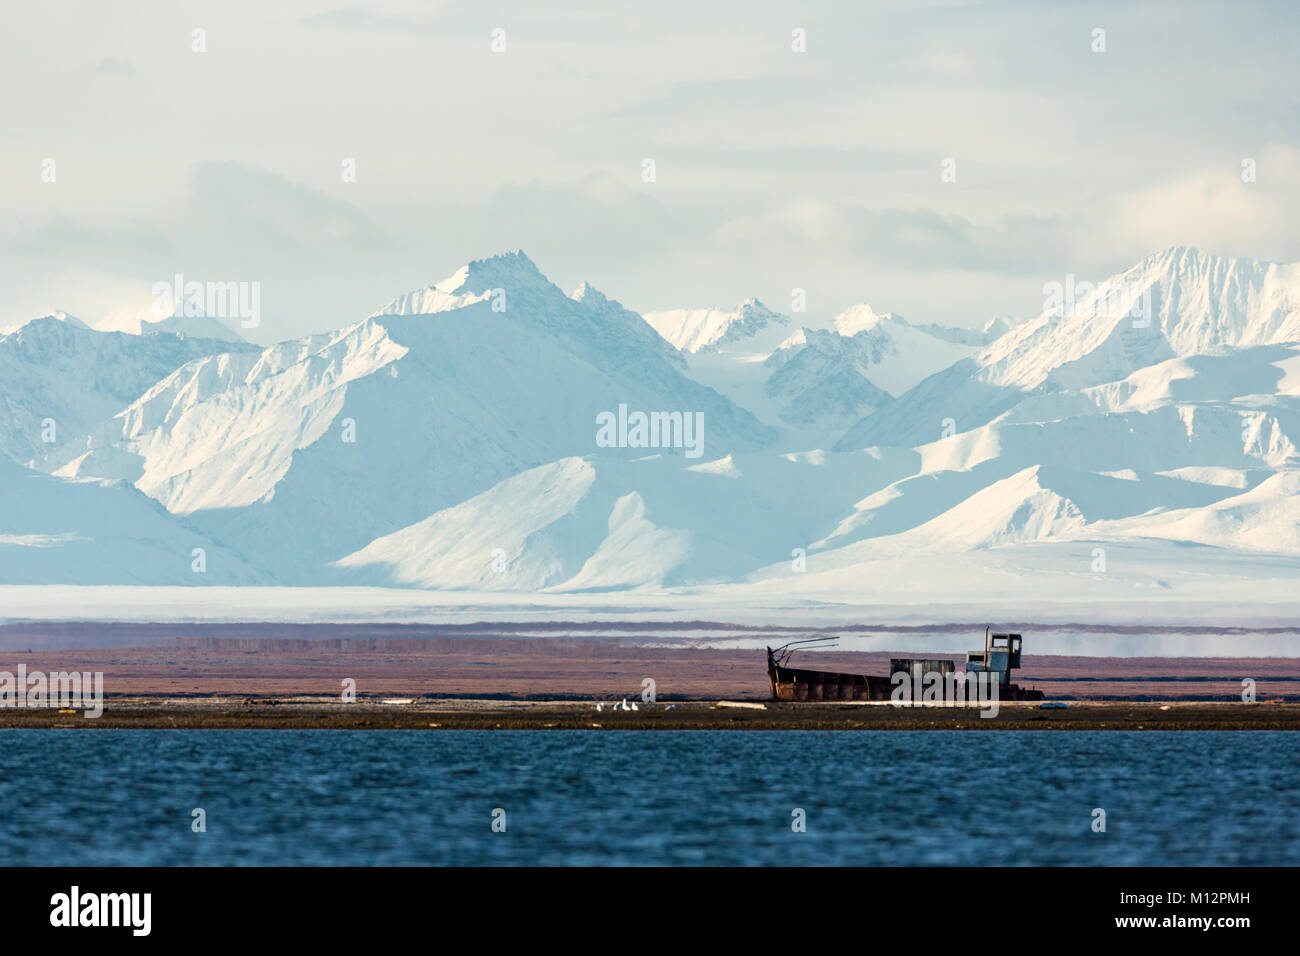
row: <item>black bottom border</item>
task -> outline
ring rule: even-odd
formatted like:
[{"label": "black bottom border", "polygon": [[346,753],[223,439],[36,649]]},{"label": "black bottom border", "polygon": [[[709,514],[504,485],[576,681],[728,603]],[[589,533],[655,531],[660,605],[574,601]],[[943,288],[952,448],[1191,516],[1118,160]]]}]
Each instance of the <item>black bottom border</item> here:
[{"label": "black bottom border", "polygon": [[[216,943],[377,941],[407,938],[445,943],[522,944],[663,945],[705,942],[742,949],[787,942],[816,949],[850,943],[861,934],[863,944],[897,943],[908,946],[1037,945],[1102,937],[1183,940],[1192,936],[1227,944],[1263,929],[1277,934],[1291,924],[1281,912],[1297,870],[1241,868],[1095,868],[631,869],[237,868],[38,868],[0,870],[0,914],[8,942],[25,937]],[[143,896],[101,904],[100,894],[149,894],[149,933],[139,936],[131,925],[90,927],[70,925],[74,886],[86,920],[118,907],[121,923],[143,923]]]}]

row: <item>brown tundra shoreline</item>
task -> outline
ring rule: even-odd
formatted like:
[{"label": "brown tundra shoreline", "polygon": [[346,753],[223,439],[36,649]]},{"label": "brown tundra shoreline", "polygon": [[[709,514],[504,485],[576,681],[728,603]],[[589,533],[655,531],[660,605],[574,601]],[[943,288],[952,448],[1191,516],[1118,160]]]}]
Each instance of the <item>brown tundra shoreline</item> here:
[{"label": "brown tundra shoreline", "polygon": [[[143,636],[136,628],[121,628],[107,645],[98,624],[61,625],[51,634],[26,624],[0,627],[0,671],[103,673],[104,713],[90,720],[77,710],[0,708],[0,728],[43,727],[231,729],[235,728],[604,730],[611,729],[917,730],[922,729],[1021,730],[1148,730],[1300,729],[1300,657],[1280,656],[1293,646],[1280,638],[1276,657],[1138,658],[1026,655],[1015,682],[1044,691],[1048,702],[1068,701],[1065,709],[1003,701],[995,718],[982,718],[975,709],[839,702],[779,703],[772,700],[764,650],[636,639],[445,637],[405,638],[356,636],[314,639],[283,636],[278,625],[229,627],[259,637],[167,636],[164,627],[150,633],[159,643],[128,643]],[[803,660],[820,668],[854,674],[888,674],[892,657],[914,654],[925,648],[901,645],[898,651],[830,651],[805,654]],[[1252,682],[1258,703],[1243,703],[1243,679]],[[640,701],[648,680],[659,703],[650,708]],[[357,702],[343,703],[342,691],[354,687]],[[719,700],[744,705],[718,707]]]},{"label": "brown tundra shoreline", "polygon": [[1037,703],[1001,703],[995,716],[981,717],[978,709],[955,707],[906,707],[889,704],[795,703],[768,701],[664,701],[651,705],[629,699],[628,710],[590,701],[359,698],[353,704],[322,697],[189,697],[145,696],[106,699],[101,717],[85,718],[81,711],[29,708],[0,708],[0,728],[163,729],[528,730],[942,730],[995,731],[1300,730],[1300,703],[1272,702],[1245,703],[1189,701],[1153,702],[1071,702],[1064,708],[1043,708]]}]

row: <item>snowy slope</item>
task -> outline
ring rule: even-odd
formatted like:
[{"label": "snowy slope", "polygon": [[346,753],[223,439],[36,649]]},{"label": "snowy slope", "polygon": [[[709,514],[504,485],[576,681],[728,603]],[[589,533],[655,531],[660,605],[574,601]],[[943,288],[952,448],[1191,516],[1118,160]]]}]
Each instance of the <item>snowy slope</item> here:
[{"label": "snowy slope", "polygon": [[849,449],[877,444],[919,445],[933,439],[945,420],[952,419],[959,432],[987,424],[1023,401],[1069,394],[1123,380],[1141,370],[1175,359],[1249,347],[1300,342],[1300,265],[1282,265],[1210,255],[1199,250],[1174,247],[1147,258],[1129,270],[1105,280],[1066,309],[1049,310],[1007,332],[976,355],[938,372],[899,397],[886,415],[868,415],[849,429],[835,447]]},{"label": "snowy slope", "polygon": [[868,411],[883,408],[893,399],[890,392],[874,383],[870,377],[873,355],[878,358],[866,336],[849,338],[833,331],[800,329],[764,360],[763,368],[768,375],[763,385],[764,394],[778,404],[778,415],[781,421],[798,428],[831,430],[844,427]]},{"label": "snowy slope", "polygon": [[644,313],[644,318],[664,339],[680,351],[692,353],[743,343],[762,349],[765,342],[769,347],[787,334],[792,324],[791,318],[769,309],[755,298],[748,298],[733,310],[711,309],[679,309]]},{"label": "snowy slope", "polygon": [[380,370],[405,353],[380,327],[368,320],[338,334],[284,343],[261,352],[212,356],[187,364],[158,383],[85,442],[83,451],[56,472],[61,475],[127,478],[174,513],[247,506],[268,496],[290,467],[294,453],[318,440],[340,410],[348,383]]},{"label": "snowy slope", "polygon": [[[1300,285],[1296,268],[1170,248],[1031,321],[992,320],[982,330],[915,326],[898,316],[855,305],[823,327],[799,325],[751,300],[732,310],[681,310],[642,318],[587,284],[566,296],[520,252],[468,263],[445,280],[400,296],[353,326],[264,348],[155,331],[134,335],[92,329],[64,314],[37,319],[0,339],[0,399],[9,413],[5,452],[54,474],[38,476],[1,459],[10,505],[0,565],[21,580],[186,580],[190,539],[242,581],[257,577],[246,554],[278,584],[354,584],[517,592],[691,588],[832,598],[856,587],[922,588],[904,573],[959,589],[1033,587],[1043,594],[1197,589],[1194,567],[1242,581],[1255,565],[1281,575],[1300,558]],[[704,415],[703,457],[689,459],[682,448],[602,447],[596,417],[619,408]],[[57,442],[40,441],[45,418],[57,421]]]},{"label": "snowy slope", "polygon": [[79,318],[63,310],[55,310],[43,315],[0,329],[0,335],[7,335],[33,323],[42,323],[48,320],[52,320],[77,329],[90,329],[89,325]]},{"label": "snowy slope", "polygon": [[1300,266],[1215,256],[1187,247],[1172,247],[1101,283],[1062,314],[1049,311],[993,343],[979,358],[987,381],[1029,389],[1050,379],[1063,386],[1076,388],[1124,377],[1137,369],[1171,357],[1204,353],[1220,347],[1239,347],[1300,341]]},{"label": "snowy slope", "polygon": [[686,309],[647,313],[644,318],[663,338],[688,356],[690,374],[780,429],[782,448],[808,448],[831,442],[860,417],[888,405],[894,397],[934,372],[974,353],[984,341],[983,333],[932,326],[920,330],[893,313],[877,314],[867,305],[852,306],[825,327],[814,324],[796,328],[789,317],[773,312],[752,297],[735,309]]},{"label": "snowy slope", "polygon": [[[1071,308],[1011,328],[983,351],[924,380],[881,413],[863,418],[836,446],[841,452],[879,443],[917,446],[924,462],[918,472],[860,500],[833,533],[815,544],[827,566],[866,569],[883,554],[951,553],[1022,546],[1034,540],[1042,557],[1054,546],[1093,556],[1133,542],[1166,541],[1161,547],[1204,547],[1247,561],[1247,553],[1300,554],[1300,516],[1293,504],[1300,467],[1300,402],[1296,401],[1300,355],[1296,268],[1210,256],[1197,250],[1170,249],[1107,281]],[[1090,562],[1079,560],[1072,573],[1089,573]],[[785,572],[775,565],[766,573],[780,578]]]},{"label": "snowy slope", "polygon": [[146,335],[156,333],[170,333],[228,342],[244,343],[245,338],[223,321],[204,315],[167,315],[160,318],[149,309],[123,309],[110,314],[93,325],[96,330],[107,332],[121,332],[134,335]]},{"label": "snowy slope", "polygon": [[1068,536],[1081,529],[1086,521],[1076,504],[1044,484],[1040,477],[1040,468],[1033,466],[988,484],[935,517],[895,536],[871,540],[869,549],[896,548],[911,551],[919,549],[957,551]]},{"label": "snowy slope", "polygon": [[[57,583],[76,584],[208,585],[269,583],[270,576],[252,566],[243,556],[210,540],[130,486],[116,482],[66,480],[39,473],[0,457],[0,499],[7,505],[0,509],[0,585]],[[203,549],[202,572],[195,571],[195,548]]]},{"label": "snowy slope", "polygon": [[839,517],[867,489],[881,487],[916,470],[920,458],[909,450],[880,450],[849,455],[749,453],[694,465],[661,455],[634,461],[572,457],[535,468],[500,483],[476,497],[374,541],[338,563],[357,572],[350,582],[483,590],[596,589],[733,580],[802,549],[834,527]]},{"label": "snowy slope", "polygon": [[165,333],[143,336],[94,330],[66,313],[56,313],[29,321],[0,339],[0,452],[23,463],[42,458],[106,420],[141,395],[158,380],[192,359],[227,350],[253,348],[217,340]]},{"label": "snowy slope", "polygon": [[[254,355],[210,357],[181,367],[85,441],[62,465],[59,474],[124,477],[202,530],[265,558],[289,582],[328,580],[327,565],[375,539],[469,498],[506,478],[563,455],[596,452],[597,415],[625,404],[632,410],[697,412],[704,417],[704,448],[759,448],[774,437],[753,416],[682,374],[680,356],[638,317],[589,287],[574,299],[553,286],[521,252],[471,263],[431,289],[405,295],[349,329],[278,345]],[[626,447],[609,453],[640,458],[648,449]]]},{"label": "snowy slope", "polygon": [[1271,475],[1241,494],[1223,498],[1205,507],[1180,509],[1154,516],[1125,521],[1116,521],[1097,530],[1103,533],[1123,538],[1158,538],[1181,542],[1192,542],[1224,548],[1300,555],[1300,472],[1291,471]]},{"label": "snowy slope", "polygon": [[914,326],[893,313],[875,314],[869,306],[859,305],[847,310],[835,318],[836,331],[851,342],[863,366],[864,374],[874,384],[893,396],[901,394],[931,375],[976,352],[975,346],[952,341],[945,334],[961,332],[931,325],[924,329]]}]

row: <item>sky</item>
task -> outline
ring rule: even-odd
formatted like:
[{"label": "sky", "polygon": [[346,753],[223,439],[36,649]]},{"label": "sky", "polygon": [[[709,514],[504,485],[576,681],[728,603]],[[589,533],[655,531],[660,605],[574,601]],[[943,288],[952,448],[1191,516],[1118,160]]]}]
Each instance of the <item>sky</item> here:
[{"label": "sky", "polygon": [[122,310],[148,312],[154,284],[182,273],[187,280],[260,283],[262,325],[244,334],[264,343],[351,324],[401,293],[445,278],[466,261],[519,248],[566,291],[586,280],[632,310],[730,306],[751,295],[789,313],[794,289],[805,289],[809,318],[827,319],[858,302],[917,321],[976,327],[994,315],[1037,315],[1047,281],[1100,280],[1171,244],[1285,262],[1300,260],[1300,57],[1300,6],[1277,3],[885,3],[577,0],[409,2],[78,2],[11,9],[0,47],[0,328],[61,308],[92,324]]}]

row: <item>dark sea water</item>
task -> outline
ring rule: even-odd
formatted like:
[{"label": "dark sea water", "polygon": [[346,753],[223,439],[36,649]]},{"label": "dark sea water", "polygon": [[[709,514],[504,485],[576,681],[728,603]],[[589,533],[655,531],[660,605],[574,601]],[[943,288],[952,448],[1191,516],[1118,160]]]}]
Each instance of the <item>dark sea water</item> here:
[{"label": "dark sea water", "polygon": [[[0,862],[6,865],[735,864],[1213,865],[1300,864],[1300,735],[1277,732],[665,732],[21,730],[0,730]],[[205,810],[207,832],[192,832],[192,810]],[[1094,808],[1106,810],[1106,833],[1092,832]],[[491,831],[495,808],[505,809],[505,833]],[[806,814],[806,833],[791,830],[795,808]]]}]

